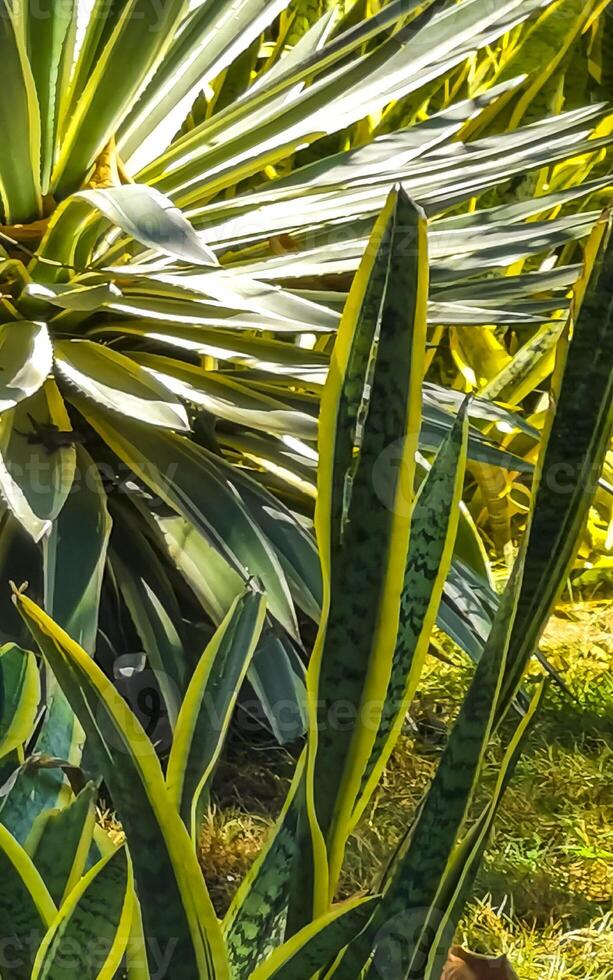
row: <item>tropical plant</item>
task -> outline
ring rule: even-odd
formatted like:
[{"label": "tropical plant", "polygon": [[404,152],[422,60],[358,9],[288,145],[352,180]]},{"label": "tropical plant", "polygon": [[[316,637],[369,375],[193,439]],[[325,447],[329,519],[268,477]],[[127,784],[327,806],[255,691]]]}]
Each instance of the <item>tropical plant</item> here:
[{"label": "tropical plant", "polygon": [[[527,664],[572,561],[609,438],[613,406],[613,250],[608,246],[609,220],[597,225],[603,248],[594,270],[586,266],[583,302],[562,347],[536,475],[529,529],[501,600],[493,626],[430,789],[390,864],[377,894],[334,903],[345,846],[393,748],[416,683],[452,553],[467,449],[468,406],[464,403],[418,493],[414,493],[415,448],[419,430],[427,316],[428,257],[425,214],[399,189],[393,190],[376,224],[343,313],[322,404],[316,525],[324,582],[323,610],[308,679],[309,719],[308,741],[283,812],[269,844],[242,885],[223,923],[216,919],[195,854],[200,815],[241,682],[249,667],[265,617],[266,597],[254,586],[237,599],[203,654],[180,705],[165,776],[153,744],[125,701],[88,653],[19,588],[13,590],[16,607],[86,733],[92,759],[121,820],[128,846],[117,849],[92,834],[95,787],[88,785],[62,810],[39,817],[22,846],[6,829],[0,830],[0,934],[14,957],[2,961],[2,977],[116,976],[123,962],[128,977],[160,975],[182,977],[310,980],[313,976],[346,980],[417,977],[437,980],[487,840],[488,833],[543,690],[540,683],[525,713],[509,713]],[[0,656],[4,690],[10,691],[0,730],[6,752],[18,751],[32,725],[37,696],[34,656],[12,647]],[[470,808],[489,740],[507,715],[509,740],[495,790],[481,811]],[[391,444],[398,450],[383,493],[374,475],[380,457]],[[556,481],[563,461],[568,482],[563,495]]]},{"label": "tropical plant", "polygon": [[[138,708],[161,752],[167,749],[203,645],[254,576],[267,594],[267,623],[246,675],[262,719],[280,740],[293,740],[306,729],[304,636],[319,618],[325,594],[312,529],[319,401],[346,295],[378,213],[398,180],[432,218],[427,360],[432,371],[422,388],[422,420],[414,479],[419,485],[451,430],[464,396],[460,385],[441,375],[433,353],[446,335],[455,361],[473,351],[528,339],[511,360],[543,348],[549,360],[529,377],[544,379],[566,320],[569,289],[579,273],[580,240],[593,232],[608,176],[601,171],[612,128],[604,105],[574,98],[565,112],[540,61],[542,44],[555,37],[556,67],[566,80],[573,43],[595,29],[603,3],[568,0],[481,0],[303,5],[282,0],[62,2],[0,1],[0,197],[2,205],[0,295],[0,577],[30,582],[29,595],[90,654]],[[505,467],[504,485],[522,487],[538,445],[540,414],[527,420],[512,405],[523,400],[494,372],[468,407],[467,459],[491,514],[491,467]],[[61,802],[68,790],[64,772],[40,760],[80,765],[84,731],[52,678],[45,687],[46,711],[28,765],[11,769],[17,780],[2,806],[0,820],[22,842],[36,816]],[[489,565],[468,510],[463,509],[437,622],[477,661],[498,607]],[[27,647],[27,636],[8,601],[0,600],[1,639]],[[283,724],[275,705],[290,702],[295,708]],[[521,182],[519,201],[504,196],[512,181]],[[498,60],[490,46],[505,37]],[[470,500],[477,518],[482,500]]]}]

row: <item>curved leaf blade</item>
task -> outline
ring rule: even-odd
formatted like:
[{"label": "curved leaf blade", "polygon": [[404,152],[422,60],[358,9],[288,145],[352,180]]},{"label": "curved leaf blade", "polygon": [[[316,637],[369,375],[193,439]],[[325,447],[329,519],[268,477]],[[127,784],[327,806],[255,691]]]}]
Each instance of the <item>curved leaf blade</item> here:
[{"label": "curved leaf blade", "polygon": [[248,670],[264,623],[265,601],[263,596],[250,592],[236,600],[205,650],[188,687],[177,721],[168,766],[166,779],[169,793],[192,837],[196,842],[202,814],[202,799],[210,783],[215,764],[222,750],[225,736],[239,693]]},{"label": "curved leaf blade", "polygon": [[93,406],[73,397],[75,404],[117,456],[159,497],[211,541],[246,582],[251,575],[260,579],[266,591],[270,611],[294,637],[299,637],[288,585],[275,553],[247,511],[234,484],[219,467],[216,456],[192,442],[170,432],[143,425],[124,418],[120,425]]},{"label": "curved leaf blade", "polygon": [[214,253],[206,246],[183,213],[164,195],[157,190],[144,184],[133,184],[78,192],[75,198],[88,203],[110,221],[137,242],[182,261],[204,266],[218,266],[218,261]]},{"label": "curved leaf blade", "polygon": [[251,980],[302,980],[306,977],[314,976],[334,959],[342,949],[356,939],[371,918],[379,896],[367,896],[350,900],[332,907],[328,913],[306,926],[289,940],[275,950],[251,975]]},{"label": "curved leaf blade", "polygon": [[130,358],[112,349],[88,340],[73,340],[56,342],[55,351],[55,363],[60,373],[69,384],[75,387],[86,397],[112,411],[146,423],[172,429],[185,430],[190,428],[185,410],[165,385],[143,369]]},{"label": "curved leaf blade", "polygon": [[32,980],[65,980],[74,975],[95,976],[101,980],[112,980],[118,970],[128,941],[133,907],[133,892],[132,873],[125,846],[100,860],[72,891],[58,912],[38,950],[32,972]]},{"label": "curved leaf blade", "polygon": [[360,793],[352,817],[354,826],[362,814],[389,760],[417,686],[427,651],[428,645],[449,569],[458,525],[467,445],[468,418],[465,406],[459,414],[453,429],[436,458],[416,499],[411,517],[411,526],[397,637],[389,681],[375,741],[362,777]]},{"label": "curved leaf blade", "polygon": [[12,954],[2,963],[2,976],[8,980],[30,980],[32,965],[36,949],[56,914],[56,907],[40,875],[26,852],[4,826],[0,825],[0,936]]},{"label": "curved leaf blade", "polygon": [[81,877],[85,868],[92,841],[96,817],[95,805],[99,788],[93,783],[88,783],[74,800],[61,809],[45,809],[35,820],[25,846],[57,906],[61,907],[65,899]]},{"label": "curved leaf blade", "polygon": [[[313,706],[308,774],[314,809],[310,816],[327,839],[331,863],[329,890],[334,890],[348,833],[348,823],[359,793],[362,774],[370,756],[389,679],[400,611],[400,597],[409,541],[410,515],[415,479],[415,456],[420,425],[428,274],[425,216],[402,191],[393,191],[380,216],[350,294],[335,345],[320,418],[320,453],[316,526],[324,579],[324,608],[309,675],[310,699],[328,721],[322,732],[316,734],[316,717]],[[337,704],[352,705],[352,719],[340,726],[332,721]],[[382,492],[380,470],[386,463],[392,477]]]},{"label": "curved leaf blade", "polygon": [[15,593],[14,601],[86,732],[91,750],[106,783],[129,841],[138,896],[141,904],[146,933],[172,945],[172,974],[179,980],[193,980],[194,975],[209,980],[228,980],[227,964],[219,927],[189,836],[175,808],[171,806],[158,758],[143,728],[110,682],[88,655],[35,604],[24,595]]},{"label": "curved leaf blade", "polygon": [[32,395],[41,387],[51,370],[53,355],[52,347],[47,328],[44,323],[22,320],[0,325],[0,361],[2,365],[2,372],[0,380],[0,413],[14,407],[19,401]]},{"label": "curved leaf blade", "polygon": [[34,394],[18,403],[16,407],[3,415],[0,420],[0,490],[13,514],[37,542],[50,530],[52,521],[58,516],[70,492],[75,475],[76,455],[70,434],[72,427],[63,401],[55,382],[49,377]]},{"label": "curved leaf blade", "polygon": [[42,209],[40,178],[40,116],[35,85],[25,43],[25,33],[14,3],[9,0],[0,0],[0,128],[5,140],[0,157],[0,195],[5,224],[32,220],[39,217]]},{"label": "curved leaf blade", "polygon": [[40,681],[38,669],[34,655],[12,643],[0,647],[0,759],[21,746],[31,735],[35,722],[40,700]]}]

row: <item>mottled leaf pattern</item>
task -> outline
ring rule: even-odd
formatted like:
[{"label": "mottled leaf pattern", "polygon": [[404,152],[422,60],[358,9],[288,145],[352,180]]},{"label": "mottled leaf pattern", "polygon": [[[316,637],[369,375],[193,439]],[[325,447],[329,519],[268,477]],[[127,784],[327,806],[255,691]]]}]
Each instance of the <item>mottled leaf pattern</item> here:
[{"label": "mottled leaf pattern", "polygon": [[402,592],[400,618],[390,678],[375,742],[362,778],[361,794],[353,814],[353,821],[357,822],[391,754],[418,681],[451,559],[458,521],[466,452],[467,420],[466,410],[462,408],[452,431],[440,450],[416,500],[411,520],[410,542]]},{"label": "mottled leaf pattern", "polygon": [[27,853],[8,831],[0,824],[0,935],[5,953],[2,964],[2,980],[30,980],[32,965],[36,950],[56,912],[56,908],[43,881]]},{"label": "mottled leaf pattern", "polygon": [[26,844],[26,848],[45,883],[54,902],[59,906],[64,898],[80,878],[85,868],[92,841],[96,815],[95,806],[98,790],[94,783],[89,783],[73,801],[61,809],[46,809],[35,820]]},{"label": "mottled leaf pattern", "polygon": [[247,980],[257,966],[283,939],[291,872],[297,853],[298,831],[301,812],[304,806],[303,791],[304,758],[299,764],[284,809],[268,842],[238,890],[224,921],[224,930],[233,977],[237,980]]},{"label": "mottled leaf pattern", "polygon": [[552,608],[564,585],[569,568],[575,555],[600,474],[613,423],[613,243],[610,233],[610,220],[606,217],[589,246],[599,250],[596,263],[587,255],[586,268],[576,301],[582,300],[574,321],[570,338],[561,345],[554,382],[553,403],[543,434],[543,443],[534,481],[534,500],[528,524],[525,568],[512,635],[500,711],[508,707],[529,658],[535,650]]},{"label": "mottled leaf pattern", "polygon": [[130,845],[137,890],[142,907],[145,929],[160,942],[172,941],[172,976],[178,980],[192,980],[196,976],[212,980],[227,980],[227,968],[219,927],[187,832],[169,799],[158,758],[141,725],[111,683],[87,654],[34,603],[22,594],[15,594],[15,602],[87,734],[89,747],[109,790]]},{"label": "mottled leaf pattern", "polygon": [[112,978],[118,969],[128,940],[133,904],[132,875],[126,851],[124,846],[104,858],[81,880],[61,907],[38,951],[32,974],[32,980],[69,980],[76,977]]},{"label": "mottled leaf pattern", "polygon": [[[381,707],[389,679],[400,609],[400,594],[405,567],[413,492],[416,442],[420,426],[421,390],[426,323],[425,310],[428,278],[425,221],[422,214],[402,191],[393,191],[377,224],[347,303],[332,358],[328,383],[324,392],[320,425],[320,470],[316,524],[324,577],[324,613],[310,669],[310,692],[320,714],[320,733],[312,732],[308,778],[312,780],[314,809],[309,819],[321,829],[333,860],[332,879],[339,873],[350,818],[376,733],[373,721]],[[330,885],[319,880],[320,899]]]}]

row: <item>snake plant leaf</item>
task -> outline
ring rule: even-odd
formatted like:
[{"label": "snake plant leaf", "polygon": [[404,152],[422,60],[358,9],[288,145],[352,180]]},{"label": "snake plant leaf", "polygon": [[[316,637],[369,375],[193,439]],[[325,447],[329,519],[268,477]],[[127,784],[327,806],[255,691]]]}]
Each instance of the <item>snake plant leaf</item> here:
[{"label": "snake plant leaf", "polygon": [[40,875],[27,853],[4,826],[0,825],[0,932],[5,950],[11,955],[3,957],[2,976],[8,980],[30,980],[33,960],[38,946],[57,912],[56,907]]},{"label": "snake plant leaf", "polygon": [[[387,870],[382,889],[383,896],[367,929],[345,954],[346,961],[340,976],[359,976],[374,949],[375,960],[366,975],[373,980],[381,964],[393,956],[398,975],[424,967],[424,944],[429,937],[428,922],[432,908],[436,908],[439,892],[474,790],[494,721],[497,701],[503,678],[505,661],[521,579],[521,557],[517,561],[500,603],[488,640],[427,795],[413,825],[407,833]],[[402,921],[406,940],[399,949],[395,933],[386,924]]]},{"label": "snake plant leaf", "polygon": [[551,374],[555,363],[555,352],[560,338],[565,328],[565,320],[557,320],[542,326],[523,346],[516,351],[512,357],[481,389],[482,395],[503,400],[510,404],[519,404],[531,392],[537,389]]},{"label": "snake plant leaf", "polygon": [[[384,925],[381,934],[389,937],[387,949],[375,950],[373,964],[374,976],[397,975],[394,968],[399,966],[399,951],[411,941],[413,932],[422,930],[424,912],[429,918],[429,941],[423,943],[419,967],[421,974],[429,980],[439,980],[446,956],[466,900],[470,892],[499,807],[524,746],[527,735],[542,701],[545,685],[540,684],[527,710],[521,718],[512,734],[499,767],[496,784],[484,809],[456,845],[441,880],[436,902],[429,910],[421,910],[413,917],[409,911],[398,913],[397,918]],[[349,947],[325,976],[326,980],[351,980],[360,975],[371,951],[366,940],[372,940],[375,936],[367,929],[368,934]]]},{"label": "snake plant leaf", "polygon": [[[466,833],[462,841],[457,845],[448,869],[445,874],[442,888],[433,915],[435,927],[427,959],[427,969],[424,980],[438,980],[464,908],[465,903],[471,892],[502,799],[524,748],[527,736],[541,706],[546,684],[540,683],[527,708],[519,721],[506,747],[504,756],[499,766],[497,780],[484,811]],[[341,980],[340,976],[334,980]]]},{"label": "snake plant leaf", "polygon": [[64,403],[55,382],[49,377],[36,392],[3,415],[0,424],[0,489],[13,514],[36,541],[49,531],[52,522],[59,514],[70,492],[74,478],[76,462],[75,448],[70,435],[72,428]]},{"label": "snake plant leaf", "polygon": [[32,971],[32,980],[65,980],[78,974],[112,980],[120,965],[129,937],[134,898],[132,871],[125,846],[101,859],[72,890],[51,924],[38,950]]},{"label": "snake plant leaf", "polygon": [[352,823],[356,824],[364,810],[389,760],[417,686],[451,561],[458,524],[466,454],[467,432],[467,412],[465,407],[460,412],[450,436],[439,452],[417,497],[413,510],[397,637],[389,680],[375,741],[363,773],[360,793],[353,812]]},{"label": "snake plant leaf", "polygon": [[11,643],[0,646],[0,759],[4,757],[23,745],[31,735],[35,722],[41,695],[39,673],[34,655]]},{"label": "snake plant leaf", "polygon": [[75,387],[88,398],[108,409],[147,423],[177,430],[189,429],[188,419],[182,404],[177,401],[169,389],[123,354],[88,340],[57,341],[55,348],[55,362],[60,374],[70,385]]},{"label": "snake plant leaf", "polygon": [[202,815],[202,802],[207,793],[216,762],[222,749],[230,720],[264,623],[265,601],[263,596],[252,592],[247,592],[235,602],[205,650],[188,687],[176,724],[166,777],[169,795],[196,843]]},{"label": "snake plant leaf", "polygon": [[[502,682],[512,624],[516,609],[521,579],[523,555],[520,554],[500,603],[484,652],[476,668],[469,690],[451,734],[423,808],[399,852],[390,873],[388,888],[384,884],[386,910],[393,917],[396,911],[417,910],[436,906],[440,883],[474,790],[495,716],[496,705]],[[408,964],[419,963],[427,930],[425,922],[415,929],[408,948]]]},{"label": "snake plant leaf", "polygon": [[[437,616],[437,624],[445,632],[476,662],[479,658],[490,628],[498,597],[492,587],[491,572],[477,531],[462,503],[459,509],[459,522],[453,559],[448,574]],[[257,521],[274,544],[284,569],[296,604],[317,622],[321,615],[322,587],[321,570],[314,540],[311,534],[296,526],[296,520],[286,514],[280,503],[263,505],[266,513],[262,511],[264,489],[237,473],[243,499],[251,510],[257,502],[250,491],[257,487],[258,504]],[[222,570],[215,572],[211,569],[207,577],[211,589],[218,589],[220,580],[224,574]],[[202,557],[194,563],[190,561],[193,579],[196,568],[210,567],[210,560]],[[189,561],[183,544],[181,549],[175,548],[176,560],[185,566]],[[417,468],[422,480],[428,470],[417,459]],[[239,582],[229,591],[234,596],[241,586]],[[196,574],[195,582],[202,582],[202,571]],[[189,550],[190,540],[181,540]],[[279,520],[271,520],[273,514],[279,516]],[[212,614],[210,604],[206,610]]]},{"label": "snake plant leaf", "polygon": [[40,148],[41,132],[40,115],[35,83],[27,53],[24,26],[12,0],[0,0],[0,127],[5,141],[0,156],[0,197],[2,205],[3,223],[10,224],[40,217],[42,206],[40,179]]},{"label": "snake plant leaf", "polygon": [[43,810],[34,821],[25,847],[44,881],[53,900],[59,908],[83,875],[91,845],[96,817],[95,807],[98,791],[97,785],[89,782],[75,799],[63,808]]},{"label": "snake plant leaf", "polygon": [[240,885],[224,918],[223,927],[232,974],[235,980],[248,980],[259,963],[282,942],[292,867],[296,857],[298,846],[298,828],[304,804],[304,770],[305,756],[303,752],[297,765],[293,780],[281,813],[268,839]]},{"label": "snake plant leaf", "polygon": [[535,475],[534,500],[527,532],[528,542],[524,575],[509,650],[509,657],[500,708],[503,712],[512,699],[529,658],[535,650],[552,608],[563,587],[584,526],[608,445],[613,421],[613,297],[612,289],[613,259],[609,220],[605,216],[589,245],[583,278],[578,287],[571,334],[561,345],[555,374],[552,404],[543,435],[543,443]]},{"label": "snake plant leaf", "polygon": [[75,190],[81,185],[83,178],[127,114],[129,108],[171,46],[173,36],[188,8],[188,0],[169,0],[161,6],[146,0],[130,0],[118,9],[112,32],[96,60],[83,91],[70,101],[66,113],[67,125],[60,154],[52,178],[52,190],[62,196]]},{"label": "snake plant leaf", "polygon": [[141,725],[110,682],[89,656],[34,603],[23,594],[16,594],[14,600],[86,732],[90,749],[108,788],[129,842],[138,897],[141,903],[146,932],[162,942],[174,942],[171,967],[174,977],[193,980],[194,976],[227,980],[228,972],[219,926],[188,834],[175,808],[171,806],[159,761]]},{"label": "snake plant leaf", "polygon": [[13,407],[21,400],[33,394],[41,387],[51,370],[53,354],[52,347],[47,328],[44,323],[24,320],[0,325],[0,357],[3,368],[0,386],[0,413]]},{"label": "snake plant leaf", "polygon": [[343,948],[353,942],[370,920],[378,899],[377,895],[353,899],[336,905],[326,914],[305,927],[271,954],[252,974],[252,980],[300,980],[314,975],[334,959]]},{"label": "snake plant leaf", "polygon": [[78,766],[82,757],[84,742],[84,733],[72,709],[52,676],[46,676],[45,704],[46,710],[42,726],[35,743],[34,751],[39,757],[63,760],[61,766],[39,768],[26,766],[21,769],[0,810],[0,822],[20,843],[25,844],[34,822],[40,814],[51,808],[61,807],[67,804],[72,796],[71,788],[64,776],[65,765]]},{"label": "snake plant leaf", "polygon": [[[309,744],[313,810],[308,819],[322,830],[331,858],[331,884],[319,882],[320,895],[335,884],[364,768],[370,757],[378,725],[377,706],[382,706],[389,680],[400,612],[400,597],[409,540],[410,514],[415,478],[415,454],[420,424],[422,367],[425,344],[428,268],[424,214],[400,191],[393,191],[377,223],[349,297],[336,342],[322,403],[320,430],[319,492],[316,511],[316,525],[324,582],[324,606],[309,675],[311,704],[318,702],[328,722]],[[338,725],[333,718],[336,704],[353,705],[352,721]],[[366,721],[362,705],[374,706],[374,714]]]},{"label": "snake plant leaf", "polygon": [[147,959],[147,950],[140,904],[134,892],[134,900],[130,935],[126,949],[125,964],[127,980],[152,980]]},{"label": "snake plant leaf", "polygon": [[250,517],[231,481],[220,473],[213,454],[189,441],[165,430],[155,430],[123,417],[120,427],[108,416],[82,400],[73,399],[93,427],[116,454],[163,501],[211,540],[245,581],[253,574],[260,579],[266,591],[270,611],[294,637],[298,636],[294,610],[286,580],[277,558],[260,530]]},{"label": "snake plant leaf", "polygon": [[40,757],[62,760],[62,765],[39,769],[26,766],[21,769],[0,810],[0,821],[20,843],[24,843],[29,835],[33,822],[39,815],[50,807],[62,806],[70,800],[72,794],[69,784],[64,777],[65,766],[78,766],[81,760],[84,742],[84,734],[78,721],[52,676],[46,675],[45,716],[34,747],[34,753]]}]

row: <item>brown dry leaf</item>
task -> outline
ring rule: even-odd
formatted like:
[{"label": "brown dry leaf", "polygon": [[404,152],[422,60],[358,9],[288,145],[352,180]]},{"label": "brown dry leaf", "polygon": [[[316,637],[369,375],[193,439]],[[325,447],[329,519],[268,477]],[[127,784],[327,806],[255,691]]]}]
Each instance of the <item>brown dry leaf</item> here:
[{"label": "brown dry leaf", "polygon": [[441,980],[520,980],[505,955],[497,957],[481,956],[464,949],[459,946],[453,946],[450,950]]}]

